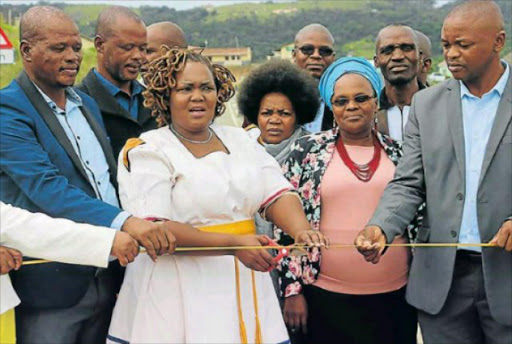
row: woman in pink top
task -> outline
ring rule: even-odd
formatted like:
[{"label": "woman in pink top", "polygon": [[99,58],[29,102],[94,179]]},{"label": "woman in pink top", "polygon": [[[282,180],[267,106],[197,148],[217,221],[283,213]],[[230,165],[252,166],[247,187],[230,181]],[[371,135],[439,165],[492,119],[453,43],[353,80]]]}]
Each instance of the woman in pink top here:
[{"label": "woman in pink top", "polygon": [[[342,58],[331,65],[322,76],[319,87],[323,100],[333,111],[338,128],[304,137],[297,141],[283,167],[285,175],[301,195],[306,215],[312,227],[330,238],[331,243],[351,244],[353,239],[370,218],[388,182],[392,179],[396,165],[402,153],[400,145],[394,140],[375,131],[374,127],[379,93],[382,87],[380,79],[374,67],[365,60],[358,58]],[[313,249],[308,256],[290,257],[282,261],[280,276],[282,293],[285,298],[284,307],[285,320],[292,332],[307,332],[306,340],[312,343],[416,343],[416,311],[405,302],[405,288],[409,268],[410,250],[403,247],[394,247],[389,249],[379,265],[367,264],[355,248],[323,250]],[[396,237],[394,243],[403,243],[413,238],[416,226],[411,224],[409,230],[410,238]],[[288,244],[294,241],[278,229],[277,234],[282,244]]]}]

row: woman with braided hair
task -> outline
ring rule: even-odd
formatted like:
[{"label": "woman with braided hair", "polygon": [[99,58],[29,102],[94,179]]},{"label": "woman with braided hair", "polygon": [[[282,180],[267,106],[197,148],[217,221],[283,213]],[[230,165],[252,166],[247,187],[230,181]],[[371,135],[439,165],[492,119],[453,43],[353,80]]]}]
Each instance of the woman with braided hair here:
[{"label": "woman with braided hair", "polygon": [[[142,134],[140,138],[128,141],[120,155],[118,178],[122,206],[133,214],[145,218],[174,221],[194,226],[204,232],[229,234],[234,237],[255,233],[253,218],[257,211],[284,230],[298,242],[318,246],[326,244],[324,237],[312,231],[305,217],[299,199],[291,193],[292,187],[284,178],[276,161],[246,134],[243,129],[213,125],[213,119],[224,111],[224,103],[234,95],[233,76],[228,69],[212,64],[204,57],[194,51],[164,47],[163,56],[151,62],[143,76],[147,89],[144,94],[146,107],[150,107],[161,128]],[[110,327],[108,341],[116,343],[287,343],[288,337],[276,296],[267,270],[275,265],[270,254],[265,250],[237,250],[234,259],[227,252],[210,251],[206,254],[181,254],[162,256],[155,263],[144,254],[128,267]],[[253,241],[252,245],[265,245],[267,241],[250,235]],[[180,236],[176,243],[180,247]]]}]

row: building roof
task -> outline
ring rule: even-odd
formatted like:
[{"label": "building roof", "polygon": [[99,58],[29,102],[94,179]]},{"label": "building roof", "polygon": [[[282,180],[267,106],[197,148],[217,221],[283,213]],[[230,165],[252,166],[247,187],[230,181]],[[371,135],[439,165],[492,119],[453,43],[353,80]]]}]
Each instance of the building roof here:
[{"label": "building roof", "polygon": [[250,54],[251,47],[240,47],[238,48],[206,48],[202,51],[202,55],[205,56],[233,55],[237,55],[241,56],[242,55],[246,55]]}]

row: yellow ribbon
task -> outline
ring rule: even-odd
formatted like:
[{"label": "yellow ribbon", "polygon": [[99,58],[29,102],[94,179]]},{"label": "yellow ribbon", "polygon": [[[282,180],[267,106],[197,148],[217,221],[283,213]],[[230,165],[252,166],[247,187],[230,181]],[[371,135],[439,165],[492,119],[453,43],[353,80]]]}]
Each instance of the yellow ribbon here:
[{"label": "yellow ribbon", "polygon": [[[253,219],[225,224],[198,227],[201,231],[237,235],[255,234],[256,228]],[[273,246],[227,246],[205,247],[176,247],[175,252],[182,252],[213,251],[230,250],[249,250],[272,249],[280,249],[297,250],[304,251],[308,246],[301,244],[294,244],[286,246],[281,245]],[[498,245],[487,243],[396,243],[392,244],[385,244],[386,247],[495,247]],[[239,262],[235,256],[236,295],[237,299],[237,307],[239,320],[240,340],[242,344],[248,343],[247,333],[243,317],[241,303]],[[254,309],[255,313],[255,344],[262,344],[262,335],[259,317],[255,277],[255,272],[251,270]],[[328,247],[330,249],[355,248],[355,244],[333,244]],[[24,261],[21,265],[30,265],[48,263],[52,261],[46,260],[32,260]],[[146,252],[143,248],[140,253]]]},{"label": "yellow ribbon", "polygon": [[[238,235],[256,234],[256,227],[254,221],[251,219],[231,223],[198,227],[198,229],[205,232]],[[242,313],[239,272],[239,265],[238,260],[235,256],[235,270],[236,282],[237,304],[239,320],[240,336],[241,343],[244,344],[248,343],[247,333]],[[254,310],[255,309],[256,332],[255,339],[256,344],[262,344],[262,338],[260,322],[258,313],[258,309],[256,289],[255,276],[254,271],[251,270]],[[180,247],[176,248],[175,252],[211,251],[222,250],[244,249],[248,246],[237,246],[233,247]],[[47,260],[32,260],[30,261],[24,261],[21,265],[31,265],[51,262]],[[140,252],[146,252],[143,248]],[[261,246],[252,246],[255,247],[261,248]]]},{"label": "yellow ribbon", "polygon": [[[225,246],[203,247],[176,247],[175,252],[186,252],[209,251],[238,250],[281,249],[286,248],[291,250],[295,249],[302,250],[309,248],[308,246],[301,244],[295,244],[286,246],[282,245],[272,246]],[[497,244],[485,243],[400,243],[396,244],[385,244],[384,247],[424,247],[428,248],[441,247],[479,247],[483,248],[490,247],[497,247]],[[331,244],[327,249],[353,248],[357,247],[353,244]],[[42,260],[37,260],[23,261],[22,265],[30,265],[48,263],[53,261]],[[146,250],[142,248],[139,253],[146,253]]]},{"label": "yellow ribbon", "polygon": [[241,298],[239,272],[239,265],[238,260],[235,256],[234,260],[235,266],[236,293],[237,303],[237,310],[238,312],[239,324],[240,340],[241,344],[247,344],[248,342],[247,333],[245,325],[243,318],[243,314],[241,304]]}]

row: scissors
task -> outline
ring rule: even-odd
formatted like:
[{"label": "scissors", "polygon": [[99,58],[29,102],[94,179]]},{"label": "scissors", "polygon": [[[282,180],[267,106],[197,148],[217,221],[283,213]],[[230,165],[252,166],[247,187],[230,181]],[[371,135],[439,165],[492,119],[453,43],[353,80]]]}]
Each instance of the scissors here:
[{"label": "scissors", "polygon": [[[277,263],[286,257],[291,256],[303,256],[308,254],[305,248],[305,246],[301,246],[294,244],[284,247],[280,245],[273,240],[269,236],[265,236],[268,241],[268,247],[272,248],[273,246],[278,251],[276,256],[272,260]],[[275,268],[271,267],[265,271],[267,272],[271,271]]]}]

